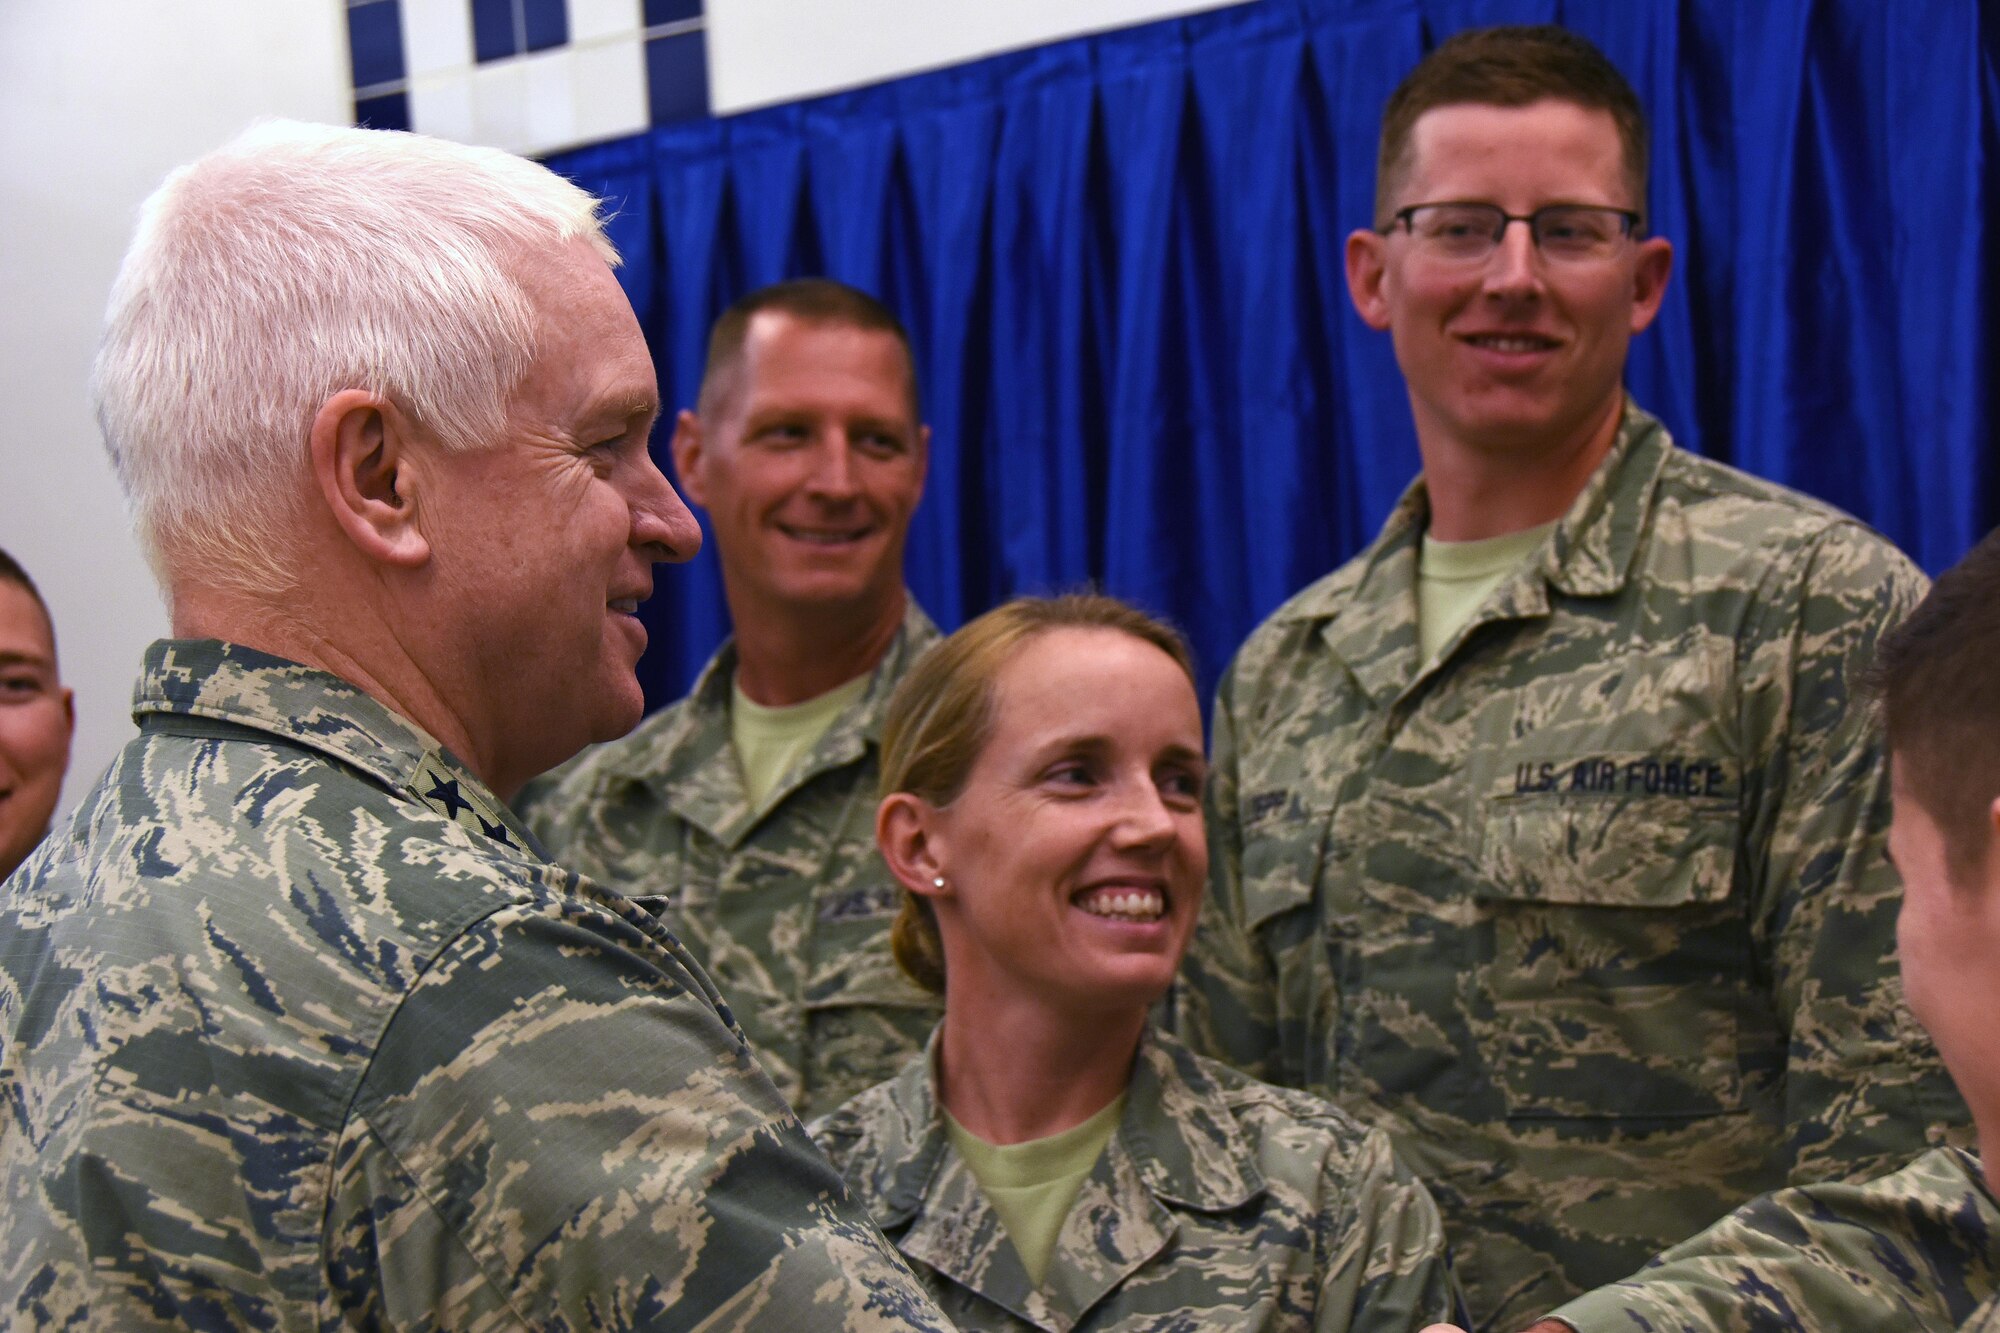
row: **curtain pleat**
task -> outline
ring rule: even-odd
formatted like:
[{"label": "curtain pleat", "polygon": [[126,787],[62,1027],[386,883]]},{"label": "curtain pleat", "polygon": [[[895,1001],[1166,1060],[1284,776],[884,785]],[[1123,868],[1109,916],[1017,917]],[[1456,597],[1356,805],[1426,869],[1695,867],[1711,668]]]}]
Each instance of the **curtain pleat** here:
[{"label": "curtain pleat", "polygon": [[[737,294],[782,277],[824,272],[881,294],[910,326],[933,443],[929,486],[912,528],[908,577],[919,599],[949,628],[1013,593],[1098,584],[1176,618],[1195,641],[1205,689],[1260,618],[1370,539],[1417,466],[1407,397],[1388,342],[1352,314],[1343,277],[1345,237],[1371,220],[1379,110],[1397,81],[1441,37],[1473,23],[1562,21],[1598,42],[1636,84],[1653,122],[1652,225],[1676,244],[1675,271],[1659,321],[1633,344],[1628,384],[1686,445],[1850,509],[1937,571],[2000,519],[2000,477],[1988,423],[1989,326],[2000,278],[1983,226],[2000,113],[1992,7],[1956,0],[1257,0],[1236,7],[1019,52],[815,101],[669,129],[560,156],[551,164],[609,200],[624,282],[653,347],[669,412],[655,446],[665,463],[673,409],[694,403],[709,322]],[[641,673],[653,706],[679,696],[728,627],[712,551],[667,576],[643,613],[654,637]]]}]

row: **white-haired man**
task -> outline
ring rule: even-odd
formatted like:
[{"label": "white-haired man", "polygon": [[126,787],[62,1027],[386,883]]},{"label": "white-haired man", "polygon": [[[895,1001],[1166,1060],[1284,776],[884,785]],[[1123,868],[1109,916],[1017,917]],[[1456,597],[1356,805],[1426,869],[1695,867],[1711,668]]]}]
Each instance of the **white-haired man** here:
[{"label": "white-haired man", "polygon": [[169,604],[176,638],[152,647],[134,699],[141,734],[0,896],[1,1267],[12,1321],[99,1327],[938,1328],[941,1322],[803,1136],[701,970],[644,910],[542,859],[503,804],[530,776],[636,724],[643,704],[634,675],[653,563],[689,558],[699,531],[648,453],[658,402],[652,366],[588,196],[534,163],[412,136],[271,124],[175,173],[149,201],[114,291],[97,380],[105,435]]}]

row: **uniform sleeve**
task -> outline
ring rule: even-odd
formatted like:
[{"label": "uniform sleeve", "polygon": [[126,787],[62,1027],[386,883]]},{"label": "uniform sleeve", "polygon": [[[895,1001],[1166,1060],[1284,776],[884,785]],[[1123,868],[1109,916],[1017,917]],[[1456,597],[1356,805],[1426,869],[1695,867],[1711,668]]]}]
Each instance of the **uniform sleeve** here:
[{"label": "uniform sleeve", "polygon": [[1175,997],[1174,1025],[1178,1036],[1191,1048],[1265,1081],[1287,1083],[1281,1066],[1275,982],[1270,958],[1261,951],[1249,928],[1243,895],[1235,695],[1239,661],[1226,675],[1218,692],[1212,723],[1211,761],[1205,802],[1210,875],[1198,927],[1184,962]]},{"label": "uniform sleeve", "polygon": [[843,1187],[691,974],[639,927],[583,902],[497,913],[463,935],[415,986],[385,1033],[342,1144],[328,1244],[330,1298],[349,1322],[409,1328],[946,1330],[948,1326]]},{"label": "uniform sleeve", "polygon": [[1742,641],[1745,724],[1752,754],[1745,792],[1745,857],[1756,910],[1755,943],[1766,965],[1774,1009],[1789,1034],[1783,1085],[1792,1184],[1890,1170],[1925,1147],[1929,1123],[1965,1124],[1967,1116],[1931,1044],[1906,1008],[1893,950],[1901,884],[1885,853],[1891,801],[1877,710],[1854,693],[1881,635],[1909,612],[1926,589],[1922,575],[1888,544],[1850,525],[1834,527],[1773,571]]},{"label": "uniform sleeve", "polygon": [[1630,1278],[1584,1295],[1552,1315],[1584,1333],[1638,1333],[1645,1328],[1690,1333],[1815,1333],[1819,1330],[1940,1329],[1954,1327],[1991,1291],[1988,1230],[1972,1183],[1942,1167],[1950,1159],[1938,1153],[1893,1176],[1866,1186],[1827,1184],[1761,1196],[1665,1254]]},{"label": "uniform sleeve", "polygon": [[1440,1321],[1471,1327],[1449,1269],[1439,1213],[1426,1190],[1396,1159],[1385,1134],[1371,1129],[1356,1158],[1330,1157],[1324,1197],[1340,1202],[1322,1218],[1331,1254],[1323,1267],[1315,1333],[1414,1333]]}]

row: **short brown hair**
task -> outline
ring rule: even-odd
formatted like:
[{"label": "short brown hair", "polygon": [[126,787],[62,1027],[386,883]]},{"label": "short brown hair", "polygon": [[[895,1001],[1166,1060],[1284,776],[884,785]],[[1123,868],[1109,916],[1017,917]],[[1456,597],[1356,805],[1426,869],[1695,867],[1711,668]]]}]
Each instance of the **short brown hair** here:
[{"label": "short brown hair", "polygon": [[1519,107],[1550,99],[1608,112],[1617,126],[1632,207],[1644,215],[1648,174],[1648,133],[1644,114],[1632,86],[1602,52],[1585,38],[1557,25],[1490,27],[1459,32],[1440,44],[1409,73],[1385,104],[1379,151],[1375,209],[1378,229],[1389,226],[1394,191],[1409,167],[1410,142],[1415,123],[1423,114],[1438,107],[1464,104]]},{"label": "short brown hair", "polygon": [[1948,874],[1955,885],[1973,885],[1992,840],[1990,810],[2000,791],[2000,623],[2000,529],[1988,534],[1962,561],[1944,573],[1909,617],[1879,642],[1870,683],[1883,708],[1888,747],[1902,786],[1936,823],[1944,841]]},{"label": "short brown hair", "polygon": [[[1185,639],[1174,627],[1118,599],[1096,593],[1073,593],[1059,596],[1016,598],[974,619],[926,652],[896,689],[886,712],[881,749],[881,796],[907,792],[938,808],[949,805],[962,791],[993,730],[997,680],[1002,669],[1032,639],[1057,629],[1102,629],[1123,633],[1162,650],[1194,681],[1192,656]],[[892,933],[892,950],[899,967],[917,984],[937,995],[944,991],[944,955],[932,905],[905,889]]]},{"label": "short brown hair", "polygon": [[35,583],[22,566],[4,549],[0,549],[0,582],[10,582],[22,587],[43,611],[46,616],[49,610]]},{"label": "short brown hair", "polygon": [[874,297],[852,286],[821,276],[782,281],[752,291],[727,308],[712,325],[708,344],[707,360],[696,408],[705,417],[715,411],[727,375],[740,361],[751,322],[760,312],[780,312],[808,323],[843,325],[891,334],[902,347],[906,369],[912,422],[921,422],[916,372],[908,331],[892,311]]}]

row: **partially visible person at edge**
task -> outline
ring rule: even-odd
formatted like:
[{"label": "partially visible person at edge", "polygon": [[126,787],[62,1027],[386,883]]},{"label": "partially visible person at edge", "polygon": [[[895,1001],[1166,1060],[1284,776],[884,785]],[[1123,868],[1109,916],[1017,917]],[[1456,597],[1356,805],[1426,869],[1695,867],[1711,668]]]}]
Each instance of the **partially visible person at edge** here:
[{"label": "partially visible person at edge", "polygon": [[936,1022],[936,1003],[895,969],[888,942],[898,894],[875,849],[871,826],[881,719],[892,690],[938,633],[904,588],[903,554],[910,519],[922,493],[928,452],[908,338],[897,318],[868,294],[823,278],[767,286],[741,299],[715,322],[697,409],[679,413],[672,450],[683,491],[707,513],[734,630],[688,694],[623,740],[588,753],[527,791],[518,807],[558,860],[631,894],[659,915],[706,963],[778,1087],[802,1115],[829,1109],[901,1067]]},{"label": "partially visible person at edge", "polygon": [[1616,1279],[1747,1199],[1787,1183],[1864,1177],[1905,1159],[1965,1118],[1933,1049],[1904,1006],[1892,959],[1898,881],[1880,854],[1889,816],[1886,766],[1867,710],[1848,708],[1848,675],[1923,593],[1921,574],[1881,537],[1824,504],[1682,451],[1621,387],[1629,340],[1659,312],[1673,249],[1645,227],[1645,126],[1631,86],[1587,40],[1546,26],[1463,32],[1440,45],[1404,81],[1385,109],[1374,225],[1347,240],[1347,281],[1363,321],[1390,334],[1409,392],[1423,470],[1370,548],[1278,609],[1244,644],[1219,689],[1213,724],[1213,905],[1189,958],[1178,1021],[1189,1044],[1272,1081],[1319,1091],[1389,1133],[1438,1201],[1470,1305],[1483,1328],[1517,1327],[1581,1291]]},{"label": "partially visible person at edge", "polygon": [[1817,1333],[1821,1330],[1893,1330],[1897,1333],[1993,1333],[2000,1328],[2000,1214],[1994,1170],[1981,1162],[2000,1137],[2000,848],[2000,569],[2000,533],[1994,533],[1944,576],[1907,621],[1883,639],[1874,676],[1885,709],[1895,811],[1888,843],[1905,888],[1897,928],[1902,974],[1911,1007],[1934,1039],[1978,1129],[1980,1153],[1937,1147],[1894,1173],[1863,1184],[1815,1183],[1760,1197],[1627,1279],[1562,1306],[1528,1333],[1629,1333],[1647,1329],[1691,1333]]},{"label": "partially visible person at edge", "polygon": [[1436,1209],[1393,1156],[1387,1139],[1312,1096],[1256,1083],[1148,1028],[1148,1010],[1168,988],[1196,921],[1204,869],[1202,721],[1186,647],[1176,632],[1111,598],[1075,595],[1013,601],[965,626],[920,661],[892,699],[885,725],[877,838],[906,896],[896,925],[896,956],[922,986],[945,996],[944,1016],[928,1049],[898,1074],[811,1125],[815,1136],[957,1326],[965,1330],[1362,1330],[1407,1333],[1455,1308]]},{"label": "partially visible person at edge", "polygon": [[61,683],[51,616],[31,577],[6,551],[0,549],[0,880],[5,880],[45,836],[58,801],[69,758],[75,718],[73,692]]},{"label": "partially visible person at edge", "polygon": [[651,592],[653,563],[691,557],[700,532],[647,451],[658,402],[652,365],[590,197],[536,163],[412,135],[274,122],[173,173],[148,202],[114,289],[96,379],[105,438],[168,601],[175,637],[150,648],[134,699],[140,734],[0,895],[0,1262],[7,1324],[100,1328],[893,1329],[947,1327],[761,1073],[703,970],[652,916],[615,891],[546,862],[503,803],[529,777],[639,720],[637,605]]}]

